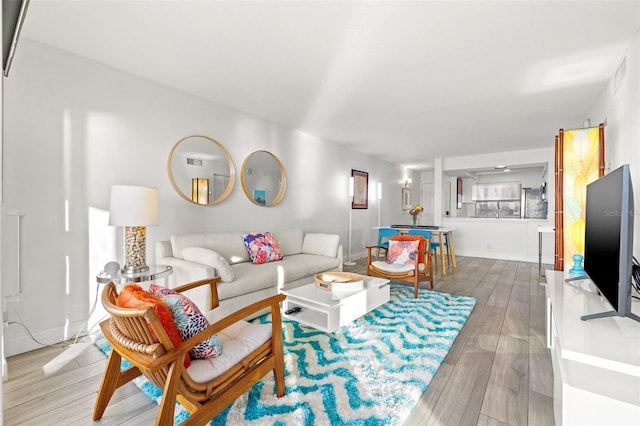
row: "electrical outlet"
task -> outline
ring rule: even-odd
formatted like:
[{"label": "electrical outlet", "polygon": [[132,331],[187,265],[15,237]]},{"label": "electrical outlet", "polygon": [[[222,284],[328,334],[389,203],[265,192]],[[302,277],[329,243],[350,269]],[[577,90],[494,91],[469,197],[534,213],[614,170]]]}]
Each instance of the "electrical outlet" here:
[{"label": "electrical outlet", "polygon": [[365,249],[366,248],[366,244],[363,240],[362,244],[362,248]]}]

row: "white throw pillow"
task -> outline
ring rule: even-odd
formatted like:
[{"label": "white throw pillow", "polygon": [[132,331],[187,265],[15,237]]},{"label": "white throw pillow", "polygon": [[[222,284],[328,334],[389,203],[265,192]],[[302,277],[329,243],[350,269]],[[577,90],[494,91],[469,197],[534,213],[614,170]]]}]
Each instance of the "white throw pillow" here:
[{"label": "white throw pillow", "polygon": [[184,260],[204,264],[215,268],[216,272],[223,282],[231,282],[236,278],[233,270],[223,256],[219,253],[213,250],[200,247],[188,247],[182,250],[182,256]]},{"label": "white throw pillow", "polygon": [[336,257],[339,243],[339,236],[335,234],[313,233],[307,233],[304,238],[302,249],[302,253],[331,257]]}]

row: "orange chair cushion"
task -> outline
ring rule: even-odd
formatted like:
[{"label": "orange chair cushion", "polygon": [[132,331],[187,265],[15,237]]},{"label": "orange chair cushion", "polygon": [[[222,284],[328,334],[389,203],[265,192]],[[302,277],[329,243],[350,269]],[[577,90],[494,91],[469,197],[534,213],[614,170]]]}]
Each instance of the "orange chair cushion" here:
[{"label": "orange chair cushion", "polygon": [[403,241],[410,241],[419,240],[418,250],[419,254],[418,260],[419,264],[424,262],[424,258],[425,240],[423,236],[417,235],[399,235],[390,237],[390,240]]},{"label": "orange chair cushion", "polygon": [[[146,291],[136,284],[128,283],[119,293],[116,301],[116,305],[123,308],[131,308],[136,309],[149,307],[153,308],[162,326],[174,347],[178,347],[183,341],[175,324],[173,318],[170,308],[162,302],[160,298]],[[187,368],[190,364],[190,357],[186,353],[183,367]],[[153,337],[158,341],[157,335]]]}]

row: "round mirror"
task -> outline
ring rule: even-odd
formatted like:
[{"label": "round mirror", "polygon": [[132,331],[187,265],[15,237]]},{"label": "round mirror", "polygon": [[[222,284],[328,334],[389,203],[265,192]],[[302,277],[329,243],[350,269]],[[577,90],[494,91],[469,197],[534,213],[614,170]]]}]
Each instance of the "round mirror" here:
[{"label": "round mirror", "polygon": [[279,159],[270,152],[260,150],[252,153],[246,157],[242,165],[241,174],[241,181],[244,193],[254,204],[267,207],[275,206],[281,201],[284,196],[286,187],[286,176],[285,171]]},{"label": "round mirror", "polygon": [[172,185],[178,194],[187,201],[201,205],[214,205],[219,203],[229,196],[233,188],[235,180],[235,168],[232,160],[226,149],[219,143],[213,139],[205,136],[188,136],[177,142],[170,152],[167,165],[169,177]]}]

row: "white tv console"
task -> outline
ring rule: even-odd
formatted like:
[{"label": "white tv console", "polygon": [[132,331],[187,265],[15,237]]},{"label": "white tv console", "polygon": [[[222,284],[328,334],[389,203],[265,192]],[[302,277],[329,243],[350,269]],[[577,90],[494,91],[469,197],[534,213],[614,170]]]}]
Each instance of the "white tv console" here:
[{"label": "white tv console", "polygon": [[[593,283],[588,280],[565,283],[566,273],[561,271],[546,270],[547,284],[547,346],[551,349],[554,377],[554,414],[556,426],[567,425],[640,425],[640,323],[629,318],[611,317],[581,321],[580,316],[613,310],[608,302],[598,294]],[[640,300],[634,299],[631,311],[640,315]]]}]

